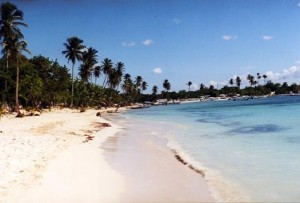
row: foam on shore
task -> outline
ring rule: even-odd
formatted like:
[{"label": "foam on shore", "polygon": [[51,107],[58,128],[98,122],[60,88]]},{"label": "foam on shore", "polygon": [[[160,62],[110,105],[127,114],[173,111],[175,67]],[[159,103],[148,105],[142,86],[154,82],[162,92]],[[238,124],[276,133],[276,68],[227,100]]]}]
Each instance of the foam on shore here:
[{"label": "foam on shore", "polygon": [[236,188],[234,184],[228,180],[224,180],[224,177],[220,176],[217,172],[207,168],[202,165],[194,159],[187,153],[185,152],[179,144],[173,141],[168,138],[165,138],[168,140],[167,143],[168,148],[173,152],[176,159],[184,165],[194,171],[202,175],[202,176],[208,184],[210,191],[216,202],[250,202],[249,198],[242,191],[241,192],[237,186]]}]

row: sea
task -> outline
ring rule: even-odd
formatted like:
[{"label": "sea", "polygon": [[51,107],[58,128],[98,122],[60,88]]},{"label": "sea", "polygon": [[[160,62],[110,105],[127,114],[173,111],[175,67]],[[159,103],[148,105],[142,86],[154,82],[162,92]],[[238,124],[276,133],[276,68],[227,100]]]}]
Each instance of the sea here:
[{"label": "sea", "polygon": [[300,96],[276,96],[259,99],[197,102],[174,105],[160,106],[128,111],[120,115],[121,125],[127,125],[127,130],[134,129],[133,133],[147,134],[160,137],[167,147],[176,152],[186,162],[202,172],[214,197],[217,202],[300,202]]}]

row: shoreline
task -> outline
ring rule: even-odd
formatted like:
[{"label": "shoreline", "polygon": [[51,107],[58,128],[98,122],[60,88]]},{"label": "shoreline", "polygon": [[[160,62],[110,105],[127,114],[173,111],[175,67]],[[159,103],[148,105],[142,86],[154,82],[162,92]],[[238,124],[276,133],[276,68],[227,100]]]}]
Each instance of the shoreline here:
[{"label": "shoreline", "polygon": [[[39,117],[14,118],[7,116],[1,120],[0,138],[3,147],[1,160],[19,162],[26,156],[25,160],[18,166],[7,166],[0,168],[0,172],[7,171],[11,174],[4,174],[4,181],[0,182],[0,202],[84,202],[178,202],[215,202],[203,177],[196,170],[179,162],[174,152],[154,136],[130,137],[123,136],[121,128],[126,128],[127,126],[118,126],[114,120],[109,117],[96,117],[97,110],[88,110],[82,113],[72,110],[65,109],[44,113]],[[14,156],[11,147],[12,141],[16,142],[20,157]],[[104,127],[98,123],[110,123],[111,127]],[[115,159],[110,155],[118,153],[119,158]],[[126,150],[130,146],[134,146],[130,151]],[[3,154],[8,156],[3,158]],[[130,158],[133,154],[137,155]]]},{"label": "shoreline", "polygon": [[[124,130],[118,132],[117,136],[106,141],[102,147],[106,150],[105,155],[109,164],[123,175],[126,185],[125,191],[121,195],[122,202],[216,202],[206,181],[203,176],[203,172],[194,167],[190,164],[186,165],[181,161],[178,153],[174,150],[170,148],[162,137],[153,134],[143,125],[141,130],[130,124],[131,120],[127,121],[130,123],[123,123],[123,119],[119,121],[112,117],[107,118],[121,126],[125,126]],[[143,133],[148,131],[151,133]]]}]

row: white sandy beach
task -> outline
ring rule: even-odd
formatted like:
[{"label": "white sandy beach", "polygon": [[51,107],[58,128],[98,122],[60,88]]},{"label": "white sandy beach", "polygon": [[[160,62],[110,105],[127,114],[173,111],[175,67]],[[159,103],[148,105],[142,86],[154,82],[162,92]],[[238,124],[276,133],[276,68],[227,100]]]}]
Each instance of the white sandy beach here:
[{"label": "white sandy beach", "polygon": [[[199,202],[209,202],[213,201],[206,184],[201,176],[177,161],[170,150],[156,142],[154,137],[136,137],[120,138],[116,137],[120,128],[112,123],[112,127],[104,127],[100,130],[99,123],[105,123],[109,121],[96,116],[97,110],[89,110],[83,113],[73,110],[57,110],[45,113],[38,117],[32,117],[16,118],[11,115],[2,117],[0,121],[0,171],[1,175],[0,184],[0,202],[137,202],[184,202],[188,201]],[[93,140],[86,141],[88,136],[95,136]]]}]

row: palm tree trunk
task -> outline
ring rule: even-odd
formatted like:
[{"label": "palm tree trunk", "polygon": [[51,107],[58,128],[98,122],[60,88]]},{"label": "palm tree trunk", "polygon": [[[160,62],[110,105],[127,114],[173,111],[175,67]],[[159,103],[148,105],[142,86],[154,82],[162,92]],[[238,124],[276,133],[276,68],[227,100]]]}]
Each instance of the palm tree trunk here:
[{"label": "palm tree trunk", "polygon": [[18,99],[19,95],[19,70],[18,57],[16,60],[17,63],[16,64],[17,67],[15,68],[17,69],[16,72],[16,88],[15,97],[16,109],[17,115],[20,115],[19,104],[19,97]]},{"label": "palm tree trunk", "polygon": [[72,83],[71,98],[71,103],[70,107],[73,107],[73,103],[74,91],[74,64],[73,62],[72,69]]},{"label": "palm tree trunk", "polygon": [[8,74],[8,54],[6,54],[6,67],[5,74],[6,72],[5,85],[5,94],[7,94],[8,86],[7,76]]},{"label": "palm tree trunk", "polygon": [[106,74],[103,82],[102,87],[105,88],[104,85],[106,86],[107,75]]}]

